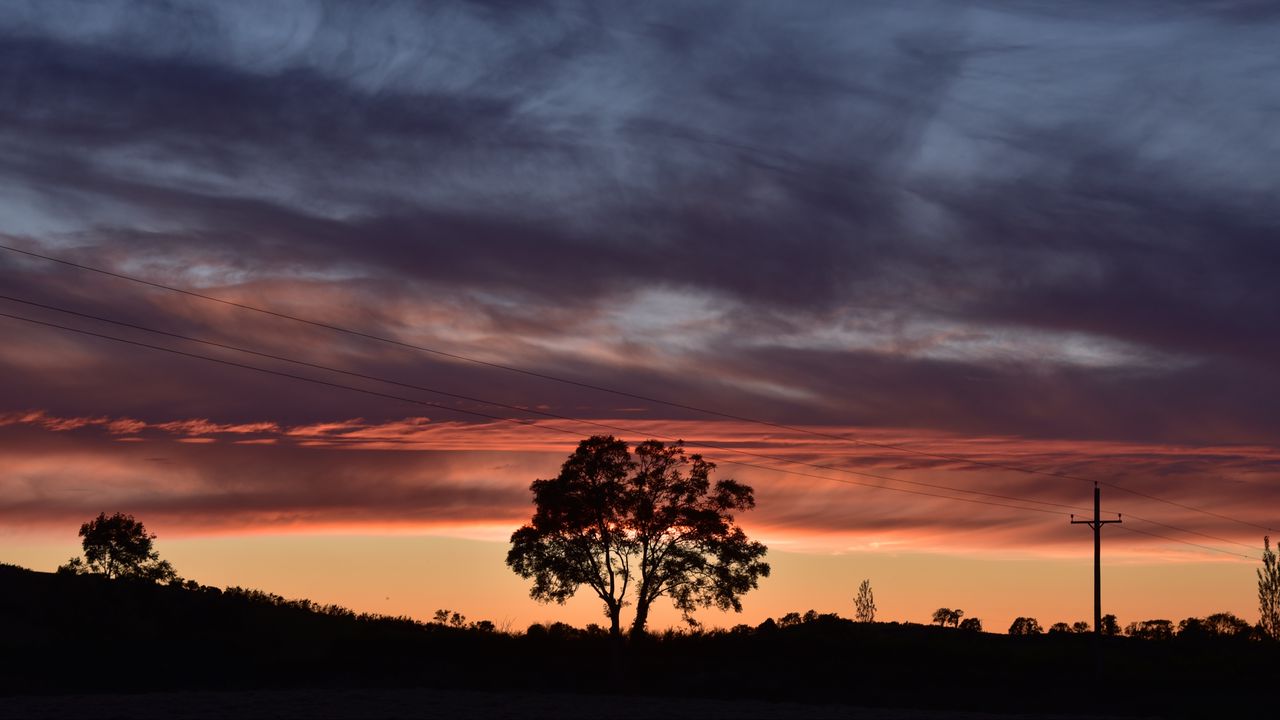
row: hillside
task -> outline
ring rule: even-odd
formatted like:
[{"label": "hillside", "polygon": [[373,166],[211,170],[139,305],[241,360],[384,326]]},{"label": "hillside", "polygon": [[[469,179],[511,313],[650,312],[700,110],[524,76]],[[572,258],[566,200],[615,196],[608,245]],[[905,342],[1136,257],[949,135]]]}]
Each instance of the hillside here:
[{"label": "hillside", "polygon": [[611,681],[609,639],[601,634],[559,626],[512,634],[356,615],[252,591],[170,587],[36,572],[0,565],[0,693],[12,695],[193,690],[327,688],[437,688],[512,692],[621,693],[655,696],[758,699],[889,707],[940,708],[1005,712],[1043,712],[1183,716],[1273,716],[1264,703],[1280,669],[1280,649],[1275,644],[1228,638],[1158,641],[1106,638],[1096,673],[1092,637],[1076,635],[1017,637],[893,623],[861,625],[829,615],[789,627],[765,626],[710,633],[657,635],[627,647],[621,683]]}]

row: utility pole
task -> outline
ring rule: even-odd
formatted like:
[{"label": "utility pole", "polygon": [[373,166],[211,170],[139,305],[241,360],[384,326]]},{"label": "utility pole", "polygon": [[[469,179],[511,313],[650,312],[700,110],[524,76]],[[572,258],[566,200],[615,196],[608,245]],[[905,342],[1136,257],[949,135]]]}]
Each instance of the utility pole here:
[{"label": "utility pole", "polygon": [[1090,526],[1094,533],[1094,628],[1095,636],[1101,636],[1101,621],[1102,617],[1101,604],[1101,554],[1100,533],[1102,525],[1122,522],[1118,513],[1116,520],[1100,520],[1100,490],[1098,485],[1095,481],[1094,494],[1094,515],[1093,520],[1076,521],[1072,513],[1071,518],[1071,524],[1085,524]]}]

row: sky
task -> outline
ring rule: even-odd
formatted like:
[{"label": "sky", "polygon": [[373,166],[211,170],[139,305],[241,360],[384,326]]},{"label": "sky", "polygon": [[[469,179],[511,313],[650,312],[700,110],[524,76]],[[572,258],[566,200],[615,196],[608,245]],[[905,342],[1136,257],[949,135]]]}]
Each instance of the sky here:
[{"label": "sky", "polygon": [[[1092,534],[1068,516],[1091,513],[1092,480],[1104,482],[1102,506],[1125,520],[1104,530],[1104,603],[1124,621],[1232,612],[1256,620],[1254,573],[1263,535],[1280,526],[1280,244],[1277,31],[1273,2],[804,2],[601,3],[59,2],[0,3],[0,245],[0,312],[65,328],[0,317],[0,560],[49,571],[78,551],[77,527],[100,512],[129,511],[159,535],[157,547],[185,577],[426,619],[440,606],[521,628],[533,621],[600,622],[599,604],[582,595],[563,607],[536,604],[503,562],[509,535],[532,515],[530,481],[553,476],[580,438],[607,431],[631,442],[680,439],[755,490],[757,506],[737,521],[769,546],[774,572],[735,614],[702,613],[708,624],[730,625],[812,608],[849,615],[859,580],[871,578],[883,619],[926,623],[935,607],[961,607],[999,631],[1017,614],[1070,622],[1092,616]],[[122,275],[396,341],[387,343],[130,281]],[[330,383],[321,384],[73,332],[66,327]],[[253,356],[172,335],[253,350]]]}]

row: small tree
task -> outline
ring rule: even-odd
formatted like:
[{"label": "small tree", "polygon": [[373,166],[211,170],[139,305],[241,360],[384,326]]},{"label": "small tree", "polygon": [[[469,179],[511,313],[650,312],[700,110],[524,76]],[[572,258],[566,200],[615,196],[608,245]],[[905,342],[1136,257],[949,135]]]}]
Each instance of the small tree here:
[{"label": "small tree", "polygon": [[1072,632],[1071,628],[1066,622],[1057,622],[1050,626],[1048,632],[1051,634],[1067,634]]},{"label": "small tree", "polygon": [[1251,627],[1246,621],[1230,612],[1222,612],[1209,615],[1203,621],[1204,628],[1211,634],[1222,637],[1235,637],[1248,635]]},{"label": "small tree", "polygon": [[85,558],[74,557],[57,570],[62,573],[85,574],[102,574],[109,578],[135,578],[164,583],[178,578],[170,562],[161,560],[152,545],[157,536],[146,531],[145,527],[132,516],[118,512],[109,517],[102,513],[96,518],[82,525],[79,531]]},{"label": "small tree", "polygon": [[1042,629],[1036,618],[1021,617],[1017,617],[1011,625],[1008,631],[1010,635],[1023,636],[1036,635],[1042,633]]},{"label": "small tree", "polygon": [[1115,636],[1120,634],[1120,627],[1114,614],[1102,615],[1100,630],[1100,634],[1106,636]]},{"label": "small tree", "polygon": [[963,620],[958,626],[960,630],[978,632],[982,632],[983,628],[981,620],[976,617],[971,617]]},{"label": "small tree", "polygon": [[1280,640],[1280,565],[1277,561],[1277,553],[1270,548],[1269,536],[1264,536],[1263,568],[1257,569],[1259,606],[1259,625],[1263,633],[1275,640]]},{"label": "small tree", "polygon": [[733,512],[754,508],[753,488],[729,479],[710,482],[713,465],[697,454],[686,456],[680,441],[669,445],[653,439],[636,446],[634,459],[626,443],[610,436],[594,436],[582,441],[553,479],[534,481],[531,486],[536,507],[532,522],[513,533],[506,564],[523,577],[535,580],[530,595],[539,601],[563,603],[585,584],[603,601],[613,637],[620,635],[620,616],[631,590],[636,610],[631,634],[643,635],[652,603],[665,594],[690,622],[695,608],[712,606],[741,612],[740,595],[758,586],[758,579],[769,575],[765,545],[751,541],[734,522]]},{"label": "small tree", "polygon": [[1080,634],[1088,633],[1090,629],[1090,626],[1088,622],[1083,620],[1072,623],[1071,628],[1071,632]]},{"label": "small tree", "polygon": [[865,623],[869,623],[874,621],[876,609],[871,586],[869,579],[864,579],[859,586],[858,593],[855,599],[855,618],[858,622]]},{"label": "small tree", "polygon": [[944,626],[951,621],[953,611],[949,608],[944,607],[935,610],[932,616],[932,622],[939,624],[940,626]]},{"label": "small tree", "polygon": [[1174,624],[1168,619],[1153,619],[1128,624],[1125,629],[1125,634],[1131,637],[1148,640],[1168,640],[1174,636]]}]

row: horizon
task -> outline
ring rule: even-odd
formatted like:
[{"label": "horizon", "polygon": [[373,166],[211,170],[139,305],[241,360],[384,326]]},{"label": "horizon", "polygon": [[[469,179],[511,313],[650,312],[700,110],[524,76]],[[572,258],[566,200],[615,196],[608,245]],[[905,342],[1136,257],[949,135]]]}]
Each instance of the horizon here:
[{"label": "horizon", "polygon": [[[116,1],[97,4],[16,3],[0,6],[0,142],[0,398],[0,561],[49,572],[80,550],[75,530],[101,512],[129,512],[159,536],[156,548],[184,578],[427,620],[440,607],[521,629],[534,622],[605,623],[587,589],[565,606],[536,604],[504,561],[510,535],[532,515],[531,481],[552,477],[582,437],[679,440],[755,491],[756,507],[735,517],[751,538],[766,543],[774,574],[743,595],[744,613],[696,612],[706,626],[729,627],[811,609],[851,616],[859,581],[870,578],[882,620],[926,623],[936,607],[959,608],[999,633],[1018,615],[1050,623],[1092,620],[1092,537],[1069,519],[1092,514],[1091,484],[1100,482],[1104,517],[1124,516],[1102,531],[1103,610],[1124,622],[1230,613],[1257,620],[1255,571],[1280,504],[1280,296],[1274,107],[1280,94],[1269,78],[1276,18],[1251,2],[1168,8],[1138,0],[1058,9],[1015,2],[647,5],[390,3],[369,11],[321,1],[274,6]],[[653,628],[682,625],[664,598],[654,604]]]}]

